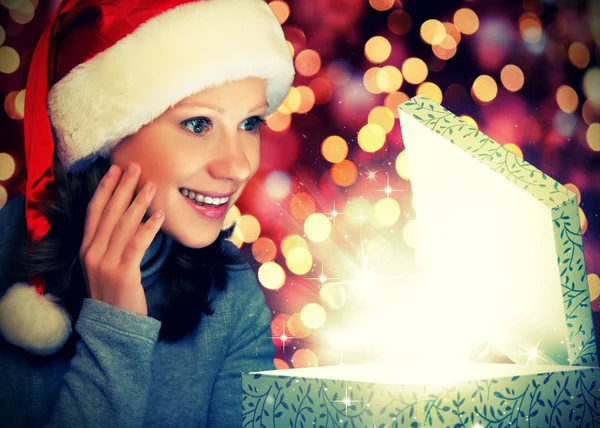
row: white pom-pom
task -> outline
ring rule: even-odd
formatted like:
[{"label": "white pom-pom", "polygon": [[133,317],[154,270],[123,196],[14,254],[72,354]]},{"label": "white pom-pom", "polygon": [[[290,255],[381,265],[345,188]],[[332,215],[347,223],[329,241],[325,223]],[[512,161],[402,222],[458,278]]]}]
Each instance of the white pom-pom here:
[{"label": "white pom-pom", "polygon": [[50,355],[59,350],[67,341],[72,331],[70,316],[63,308],[56,304],[50,295],[39,295],[35,288],[25,283],[14,283],[0,300],[0,333],[6,341],[33,354],[40,355]]}]

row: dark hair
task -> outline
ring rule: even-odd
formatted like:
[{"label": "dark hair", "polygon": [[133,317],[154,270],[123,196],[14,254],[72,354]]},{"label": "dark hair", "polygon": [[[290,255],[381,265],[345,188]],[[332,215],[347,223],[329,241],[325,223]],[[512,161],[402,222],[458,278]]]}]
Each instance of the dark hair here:
[{"label": "dark hair", "polygon": [[[55,157],[55,178],[50,190],[51,197],[40,208],[52,226],[42,241],[30,242],[25,239],[25,217],[18,226],[21,232],[13,242],[7,261],[6,273],[10,283],[40,274],[46,280],[44,293],[49,293],[56,297],[59,304],[65,307],[73,320],[77,320],[83,300],[87,294],[81,265],[79,259],[79,251],[82,240],[87,206],[101,179],[111,165],[107,159],[99,158],[84,172],[78,175],[67,174]],[[224,240],[230,236],[233,227],[220,232],[216,241],[207,247],[199,249],[190,249],[174,241],[161,270],[161,276],[166,286],[166,298],[157,314],[149,313],[162,321],[159,339],[177,341],[189,334],[199,323],[203,315],[213,315],[212,303],[217,293],[225,289],[227,281],[227,265],[237,265],[246,263],[240,252],[225,249]]]}]

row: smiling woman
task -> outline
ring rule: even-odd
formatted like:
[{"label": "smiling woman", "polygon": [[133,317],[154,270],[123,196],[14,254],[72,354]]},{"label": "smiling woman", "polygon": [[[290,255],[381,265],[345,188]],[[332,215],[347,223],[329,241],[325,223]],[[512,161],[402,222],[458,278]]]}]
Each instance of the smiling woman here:
[{"label": "smiling woman", "polygon": [[[270,335],[271,315],[252,270],[235,247],[226,240],[232,228],[224,226],[225,214],[233,207],[260,165],[260,127],[286,96],[294,77],[293,61],[278,20],[263,0],[63,0],[36,48],[29,73],[24,121],[27,177],[25,197],[12,198],[0,212],[0,426],[192,426],[230,427],[241,425],[241,373],[273,368],[274,347]],[[205,41],[190,51],[190,40]]]}]

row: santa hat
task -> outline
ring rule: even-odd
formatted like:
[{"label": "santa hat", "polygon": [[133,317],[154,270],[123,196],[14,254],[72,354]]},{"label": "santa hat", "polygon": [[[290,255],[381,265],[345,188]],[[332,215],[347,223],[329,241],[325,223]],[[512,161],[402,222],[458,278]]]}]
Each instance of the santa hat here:
[{"label": "santa hat", "polygon": [[[280,24],[265,0],[63,0],[41,38],[33,55],[27,83],[25,104],[26,218],[29,240],[41,240],[51,227],[39,209],[39,202],[47,198],[48,186],[53,180],[53,155],[55,150],[63,166],[70,172],[84,171],[99,156],[107,156],[120,140],[136,132],[179,101],[203,89],[247,77],[265,78],[269,114],[277,108],[286,96],[294,78],[293,60]],[[29,284],[17,283],[8,290],[0,301],[0,334],[9,342],[34,354],[47,355],[60,349],[71,334],[71,321],[66,311],[55,303],[51,295],[43,295],[43,280],[31,277]]]}]

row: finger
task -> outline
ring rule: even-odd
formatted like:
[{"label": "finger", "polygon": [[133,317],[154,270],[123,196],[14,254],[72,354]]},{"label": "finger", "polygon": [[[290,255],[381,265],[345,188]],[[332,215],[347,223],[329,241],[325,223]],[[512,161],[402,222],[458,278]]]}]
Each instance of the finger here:
[{"label": "finger", "polygon": [[106,257],[107,261],[120,261],[123,250],[132,237],[135,235],[136,231],[149,207],[156,190],[155,186],[150,182],[146,182],[141,190],[137,195],[132,203],[118,221],[114,229],[106,251]]},{"label": "finger", "polygon": [[140,266],[144,255],[161,227],[165,217],[164,213],[160,210],[156,210],[146,222],[140,225],[132,239],[129,240],[122,254],[122,263],[132,266]]},{"label": "finger", "polygon": [[119,182],[121,175],[121,168],[117,165],[113,164],[102,178],[87,207],[83,238],[80,251],[85,254],[94,237],[103,212],[106,206]]},{"label": "finger", "polygon": [[117,187],[105,208],[100,219],[96,234],[90,246],[94,248],[94,252],[101,254],[105,254],[109,242],[113,233],[115,226],[132,202],[133,197],[136,189],[140,173],[140,167],[136,164],[132,162],[122,176]]}]

